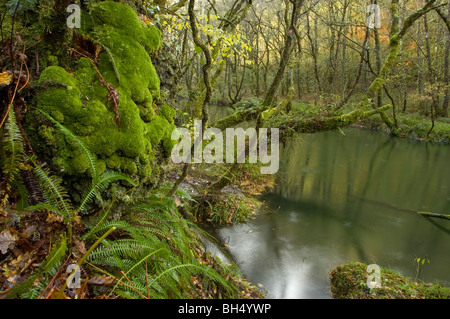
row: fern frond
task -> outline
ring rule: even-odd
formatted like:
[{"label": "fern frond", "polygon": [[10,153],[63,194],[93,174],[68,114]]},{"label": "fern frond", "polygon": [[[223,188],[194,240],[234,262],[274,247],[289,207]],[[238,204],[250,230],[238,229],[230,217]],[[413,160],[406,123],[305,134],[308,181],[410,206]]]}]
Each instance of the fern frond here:
[{"label": "fern frond", "polygon": [[83,240],[87,240],[91,238],[93,236],[100,236],[107,231],[112,227],[115,227],[116,229],[120,229],[129,227],[131,225],[127,222],[122,220],[117,220],[119,221],[108,221],[100,224],[96,227],[90,230],[90,231],[87,235],[82,238]]},{"label": "fern frond", "polygon": [[55,268],[59,268],[57,266],[65,256],[66,253],[68,249],[67,244],[67,240],[65,235],[63,235],[59,243],[57,243],[53,245],[51,250],[45,259],[42,264],[41,269],[46,272],[50,272]]},{"label": "fern frond", "polygon": [[2,140],[2,156],[1,160],[2,170],[3,175],[6,177],[6,191],[9,192],[10,191],[12,182],[18,177],[20,170],[20,166],[23,160],[24,152],[22,135],[16,122],[14,112],[9,112],[7,121],[5,123],[4,131]]},{"label": "fern frond", "polygon": [[28,193],[25,184],[19,179],[18,179],[14,181],[16,192],[18,196],[18,200],[16,201],[18,210],[21,211],[25,210],[28,206]]},{"label": "fern frond", "polygon": [[62,133],[73,143],[79,147],[83,152],[85,156],[89,163],[88,169],[91,175],[93,180],[93,184],[96,184],[99,178],[95,159],[93,155],[88,148],[81,139],[74,134],[68,129],[44,111],[38,109],[38,111],[48,118],[55,126],[59,128]]},{"label": "fern frond", "polygon": [[108,55],[110,61],[113,67],[119,85],[120,85],[121,78],[120,80],[120,74],[115,60],[112,54],[108,48],[104,45],[102,44],[100,45],[104,48]]},{"label": "fern frond", "polygon": [[138,241],[133,239],[121,239],[110,242],[106,242],[100,247],[99,247],[90,254],[89,259],[93,260],[97,258],[104,258],[112,255],[116,255],[122,258],[134,258],[138,256],[147,252],[160,252],[162,253],[164,249],[167,250],[167,248],[163,248],[161,251],[161,246],[155,241],[148,240],[146,241],[142,240]]},{"label": "fern frond", "polygon": [[12,16],[13,16],[21,12],[34,9],[37,3],[37,0],[9,0],[6,4],[8,10]]},{"label": "fern frond", "polygon": [[65,189],[61,185],[61,179],[55,176],[51,176],[48,170],[44,170],[39,165],[35,163],[34,172],[42,187],[47,203],[57,208],[57,214],[61,215],[66,222],[72,218],[72,213],[74,209],[69,199],[69,197]]},{"label": "fern frond", "polygon": [[110,183],[117,181],[126,181],[133,186],[138,185],[129,177],[127,175],[112,171],[108,171],[103,174],[97,181],[93,181],[92,186],[84,196],[82,201],[78,209],[78,211],[84,210],[87,203],[92,200],[96,196],[101,202],[100,192],[106,188]]}]

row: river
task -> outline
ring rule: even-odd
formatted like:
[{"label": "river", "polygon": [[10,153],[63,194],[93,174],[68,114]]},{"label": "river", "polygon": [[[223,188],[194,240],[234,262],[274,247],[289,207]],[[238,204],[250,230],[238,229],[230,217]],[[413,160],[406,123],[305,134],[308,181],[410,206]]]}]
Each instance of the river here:
[{"label": "river", "polygon": [[[450,285],[450,220],[428,219],[411,211],[422,211],[450,214],[450,147],[416,142],[395,138],[373,131],[355,128],[348,128],[340,132],[336,131],[300,136],[282,149],[280,156],[280,168],[275,189],[263,198],[268,207],[254,219],[244,224],[221,228],[217,236],[226,243],[232,257],[247,279],[255,284],[262,284],[271,299],[318,299],[331,298],[328,274],[337,265],[353,261],[360,261],[392,269],[404,275],[415,278],[418,273],[420,280]],[[415,258],[428,258],[428,262],[421,266],[419,275]]]}]

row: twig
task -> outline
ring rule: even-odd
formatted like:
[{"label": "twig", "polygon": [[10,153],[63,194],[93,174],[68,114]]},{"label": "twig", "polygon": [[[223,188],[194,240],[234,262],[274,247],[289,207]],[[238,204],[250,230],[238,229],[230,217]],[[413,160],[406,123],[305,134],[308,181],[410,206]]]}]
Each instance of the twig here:
[{"label": "twig", "polygon": [[145,264],[146,276],[146,282],[147,292],[148,298],[150,298],[150,294],[148,280],[148,273],[147,260],[145,260]]},{"label": "twig", "polygon": [[144,295],[139,292],[134,286],[130,279],[129,279],[123,271],[121,271],[122,274],[127,280],[130,284],[132,289],[141,296],[146,299],[150,299],[148,298]]},{"label": "twig", "polygon": [[22,62],[20,69],[18,77],[16,82],[16,86],[11,100],[5,115],[0,124],[0,128],[2,127],[6,119],[7,118],[10,111],[11,107],[13,104],[17,91],[20,77],[22,72],[23,64]]}]

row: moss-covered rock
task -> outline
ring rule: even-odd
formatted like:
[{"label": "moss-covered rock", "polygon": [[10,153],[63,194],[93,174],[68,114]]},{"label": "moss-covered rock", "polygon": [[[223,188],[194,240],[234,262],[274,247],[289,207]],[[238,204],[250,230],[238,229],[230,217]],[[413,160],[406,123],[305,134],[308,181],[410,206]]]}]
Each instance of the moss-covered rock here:
[{"label": "moss-covered rock", "polygon": [[370,274],[367,271],[369,265],[359,262],[353,262],[339,266],[330,272],[331,291],[334,298],[339,299],[446,299],[450,298],[450,288],[436,284],[419,283],[403,276],[390,269],[380,267],[381,283],[381,288],[370,288],[366,285]]},{"label": "moss-covered rock", "polygon": [[[162,42],[160,31],[153,26],[145,24],[129,6],[110,1],[105,1],[93,5],[90,12],[82,14],[82,28],[77,31],[83,39],[95,44],[101,49],[96,62],[82,56],[73,70],[68,70],[56,65],[47,67],[42,73],[38,81],[40,89],[35,98],[36,107],[50,115],[80,138],[95,156],[101,172],[107,169],[121,171],[139,178],[148,178],[152,171],[152,163],[159,143],[167,150],[171,146],[170,136],[174,128],[173,123],[174,110],[165,105],[162,116],[155,116],[154,101],[160,98],[160,81],[150,57],[161,48]],[[67,175],[77,176],[87,174],[89,165],[81,151],[47,120],[37,112],[32,112],[27,121],[27,127],[36,149],[53,167]],[[100,81],[101,77],[115,89],[119,95],[120,127],[117,120],[113,101],[108,101],[108,88]]]}]

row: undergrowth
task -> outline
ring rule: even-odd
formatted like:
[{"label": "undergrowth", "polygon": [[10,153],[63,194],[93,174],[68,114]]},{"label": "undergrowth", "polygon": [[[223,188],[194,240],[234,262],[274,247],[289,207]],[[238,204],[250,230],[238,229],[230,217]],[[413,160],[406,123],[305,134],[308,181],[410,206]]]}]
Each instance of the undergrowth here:
[{"label": "undergrowth", "polygon": [[331,290],[333,297],[337,299],[446,299],[450,298],[450,288],[435,284],[428,284],[414,281],[395,272],[389,269],[381,268],[380,273],[381,287],[368,289],[367,282],[369,275],[367,272],[368,265],[358,262],[354,262],[339,266],[330,272]]},{"label": "undergrowth", "polygon": [[[172,198],[165,196],[173,186],[168,182],[145,198],[134,198],[124,210],[120,220],[111,220],[110,213],[115,201],[107,205],[102,202],[102,194],[112,182],[120,182],[133,186],[128,193],[139,187],[128,176],[111,171],[99,175],[90,152],[80,139],[48,114],[44,114],[86,158],[90,164],[89,173],[92,179],[91,185],[85,192],[83,199],[76,206],[62,185],[61,179],[42,166],[37,159],[26,155],[23,139],[12,111],[2,134],[3,151],[1,162],[5,178],[2,179],[2,199],[0,243],[1,249],[0,298],[146,298],[261,298],[261,294],[242,278],[237,267],[226,265],[203,250],[200,234],[207,235],[192,222],[182,217],[178,209],[193,199],[181,187]],[[78,213],[87,209],[87,204],[96,198],[102,207],[86,224],[82,223]],[[66,268],[72,264],[81,266],[80,285],[74,288],[68,286]],[[28,193],[41,191],[41,196],[36,196],[37,202],[28,204]],[[22,188],[20,184],[31,184],[28,178],[22,178],[23,172],[32,173],[35,183]],[[16,204],[20,200],[27,203],[19,208]]]}]

